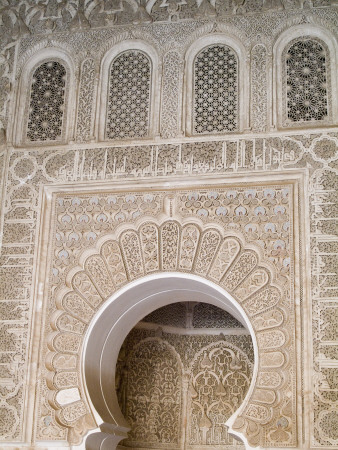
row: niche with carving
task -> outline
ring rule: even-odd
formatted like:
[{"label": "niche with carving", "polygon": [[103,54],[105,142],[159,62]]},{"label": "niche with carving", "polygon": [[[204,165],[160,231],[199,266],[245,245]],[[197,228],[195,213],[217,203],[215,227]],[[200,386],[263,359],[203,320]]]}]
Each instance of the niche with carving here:
[{"label": "niche with carving", "polygon": [[120,350],[116,370],[116,389],[120,407],[131,428],[127,438],[117,448],[189,449],[212,448],[244,448],[243,444],[229,435],[226,423],[242,403],[251,383],[254,355],[251,336],[244,326],[229,313],[213,305],[199,302],[179,302],[157,309],[142,319],[129,333]]}]

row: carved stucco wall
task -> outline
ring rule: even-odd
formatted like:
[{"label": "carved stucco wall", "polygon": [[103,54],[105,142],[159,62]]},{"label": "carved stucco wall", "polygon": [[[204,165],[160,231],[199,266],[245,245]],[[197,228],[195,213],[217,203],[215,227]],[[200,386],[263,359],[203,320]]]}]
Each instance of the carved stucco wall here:
[{"label": "carved stucco wall", "polygon": [[[185,306],[174,304],[158,310],[148,320],[146,329],[141,322],[129,334],[120,351],[117,367],[117,390],[121,409],[131,425],[132,432],[122,446],[135,446],[157,448],[164,443],[166,448],[188,447],[195,448],[203,445],[203,437],[208,445],[216,445],[222,448],[231,448],[235,445],[239,448],[244,446],[229,436],[225,423],[244,398],[252,378],[253,349],[251,339],[246,330],[242,327],[243,335],[232,335],[231,326],[242,326],[239,322],[230,315],[217,308],[201,303],[199,309],[190,308],[189,313],[194,324],[203,327],[191,335],[182,320],[185,315]],[[176,324],[176,330],[166,331],[166,327],[159,328],[158,319],[161,324],[164,320],[168,327]],[[205,326],[212,330],[212,334],[205,334]],[[220,327],[227,335],[219,335]]]},{"label": "carved stucco wall", "polygon": [[[337,30],[337,8],[324,1],[295,3],[282,1],[275,5],[264,2],[261,13],[253,14],[254,9],[262,8],[263,3],[247,1],[240,5],[234,2],[228,8],[212,5],[204,1],[198,6],[190,2],[171,8],[156,2],[145,9],[125,2],[118,8],[105,8],[102,2],[47,2],[36,5],[25,1],[5,2],[1,7],[1,39],[0,118],[2,127],[0,156],[2,249],[0,275],[1,315],[1,434],[6,446],[47,441],[78,442],[80,435],[93,425],[84,402],[81,416],[74,427],[67,427],[55,418],[58,407],[46,399],[55,388],[45,364],[46,343],[53,323],[49,316],[55,308],[56,287],[65,283],[67,271],[76,266],[84,249],[98,249],[97,242],[102,236],[115,234],[118,226],[130,226],[137,231],[143,219],[159,224],[172,217],[182,226],[192,221],[200,230],[215,225],[221,234],[238,235],[243,245],[253,245],[262,251],[283,286],[289,269],[298,276],[289,280],[287,299],[293,298],[295,287],[301,312],[297,325],[298,384],[293,387],[298,394],[297,408],[304,420],[290,422],[290,429],[275,421],[263,439],[260,428],[252,433],[253,444],[258,435],[261,445],[282,445],[292,436],[287,446],[335,447],[338,441],[336,404],[337,342],[336,300],[338,291],[336,258],[338,251],[336,242],[337,130],[332,128],[284,132],[275,130],[274,87],[272,82],[273,44],[282,32],[299,25],[310,31],[317,27],[335,34]],[[197,38],[213,33],[233,34],[241,41],[251,59],[250,121],[245,135],[210,137],[197,142],[183,136],[183,76],[185,51]],[[101,57],[112,45],[126,39],[139,39],[151,43],[162,58],[161,111],[159,122],[160,138],[155,142],[119,145],[95,143],[97,133],[96,102]],[[75,60],[75,74],[80,86],[77,110],[70,111],[69,145],[60,147],[16,148],[16,105],[22,68],[31,55],[44,48],[64,48]],[[293,194],[291,211],[283,202],[282,188],[275,180],[290,180],[297,172],[297,196]],[[289,213],[292,220],[305,222],[295,230],[297,249],[290,238],[291,232],[280,218]],[[188,178],[192,184],[184,192],[171,191],[163,183],[175,179],[175,184]],[[41,275],[46,260],[48,264],[49,286],[43,286]],[[156,195],[141,184],[158,178]],[[296,412],[280,404],[277,408],[283,416],[291,417]],[[291,337],[296,329],[289,315],[286,323]],[[264,189],[271,189],[275,196],[264,196]],[[70,203],[75,197],[80,198],[80,205]],[[51,219],[51,228],[40,228]],[[215,185],[206,187],[216,175]],[[190,16],[195,12],[201,14],[199,19]],[[250,190],[255,190],[255,196],[244,193]],[[295,364],[296,352],[289,362]],[[177,16],[179,22],[169,22]],[[283,209],[274,212],[275,205]],[[229,185],[221,188],[216,183]],[[85,214],[89,219],[79,220]]]},{"label": "carved stucco wall", "polygon": [[[285,444],[296,443],[298,431],[292,425],[296,419],[296,354],[294,282],[294,268],[289,256],[294,252],[293,233],[294,185],[286,180],[283,185],[267,184],[260,186],[247,183],[245,187],[230,185],[226,188],[212,186],[207,189],[160,191],[153,190],[124,193],[86,194],[55,194],[52,198],[53,245],[49,249],[49,263],[53,276],[49,284],[48,306],[44,316],[52,318],[46,321],[45,340],[42,361],[47,361],[46,368],[42,370],[41,397],[43,407],[53,406],[48,417],[55,417],[58,423],[71,429],[70,437],[76,442],[79,425],[90,412],[82,389],[79,383],[80,351],[86,328],[104,300],[125,284],[146,275],[160,271],[181,271],[201,276],[220,285],[241,304],[251,320],[257,333],[260,356],[257,386],[243,416],[236,421],[236,428],[242,431],[252,445],[271,445],[282,442],[275,425],[281,417],[285,418],[283,436]],[[84,250],[89,245],[90,250]]]}]

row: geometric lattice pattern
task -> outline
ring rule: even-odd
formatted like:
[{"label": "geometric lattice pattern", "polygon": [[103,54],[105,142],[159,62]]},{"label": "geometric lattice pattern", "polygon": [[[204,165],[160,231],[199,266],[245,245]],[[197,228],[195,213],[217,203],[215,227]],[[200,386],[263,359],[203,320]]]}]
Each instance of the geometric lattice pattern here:
[{"label": "geometric lattice pattern", "polygon": [[322,45],[316,40],[305,38],[296,41],[289,49],[286,56],[287,76],[287,118],[293,122],[305,122],[323,120],[327,119],[328,109],[326,63],[326,53]]},{"label": "geometric lattice pattern", "polygon": [[32,142],[37,141],[54,141],[61,140],[62,134],[64,111],[65,99],[66,69],[62,64],[56,61],[49,61],[40,65],[35,71],[33,75],[32,80],[27,129],[27,139]]},{"label": "geometric lattice pattern", "polygon": [[140,51],[132,50],[122,53],[114,59],[111,66],[110,73],[106,126],[106,138],[111,139],[118,139],[142,137],[148,136],[149,132],[150,96],[151,74],[151,63],[149,57]]},{"label": "geometric lattice pattern", "polygon": [[194,63],[194,89],[193,112],[193,133],[197,134],[210,133],[219,133],[236,131],[238,127],[238,68],[237,57],[234,51],[230,47],[220,44],[216,44],[203,49],[196,57]]}]

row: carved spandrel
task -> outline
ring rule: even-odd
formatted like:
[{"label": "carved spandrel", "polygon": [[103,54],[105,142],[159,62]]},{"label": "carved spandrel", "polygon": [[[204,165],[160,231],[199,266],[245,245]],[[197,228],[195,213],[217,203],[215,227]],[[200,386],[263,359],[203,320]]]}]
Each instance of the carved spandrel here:
[{"label": "carved spandrel", "polygon": [[239,257],[224,277],[221,282],[223,286],[231,291],[235,289],[253,270],[256,266],[258,262],[258,256],[254,252],[250,251],[244,251]]},{"label": "carved spandrel", "polygon": [[271,309],[271,310],[264,313],[258,315],[254,318],[253,323],[254,326],[257,331],[277,327],[283,323],[284,319],[283,313],[279,310],[275,308]]},{"label": "carved spandrel", "polygon": [[[56,322],[56,327],[61,331],[68,331],[82,335],[84,331],[85,327],[85,324],[81,321],[74,317],[73,317],[69,314],[63,313],[63,314],[59,316]],[[78,313],[76,314],[80,317],[81,315],[79,310],[73,309],[73,313]]]},{"label": "carved spandrel", "polygon": [[81,343],[81,339],[79,335],[67,332],[64,332],[59,334],[53,339],[52,344],[56,351],[60,352],[61,353],[71,353],[77,354],[79,351]]},{"label": "carved spandrel", "polygon": [[259,347],[263,350],[266,350],[278,348],[282,347],[286,341],[286,338],[284,333],[280,330],[270,330],[268,331],[262,331],[257,334],[257,338]]},{"label": "carved spandrel", "polygon": [[266,288],[249,298],[244,301],[244,307],[250,315],[255,315],[260,313],[278,304],[281,299],[281,293],[275,286],[271,286]]},{"label": "carved spandrel", "polygon": [[92,281],[86,272],[80,271],[73,276],[72,283],[74,289],[78,291],[82,296],[92,307],[92,308],[96,308],[102,301],[102,297],[94,286]]},{"label": "carved spandrel", "polygon": [[77,319],[83,322],[88,323],[94,314],[94,309],[80,296],[73,292],[69,292],[71,293],[66,294],[62,301],[62,308],[66,311],[72,316]]},{"label": "carved spandrel", "polygon": [[258,268],[245,279],[234,292],[235,296],[241,300],[243,300],[248,297],[252,295],[263,287],[268,283],[269,279],[269,274],[267,270],[263,268]]},{"label": "carved spandrel", "polygon": [[78,376],[77,372],[76,372],[62,371],[64,372],[60,372],[53,377],[53,383],[58,389],[62,389],[79,386],[78,385]]},{"label": "carved spandrel", "polygon": [[282,383],[282,379],[278,372],[277,371],[273,372],[273,371],[269,372],[262,371],[259,375],[257,382],[258,387],[269,388],[276,388]]}]

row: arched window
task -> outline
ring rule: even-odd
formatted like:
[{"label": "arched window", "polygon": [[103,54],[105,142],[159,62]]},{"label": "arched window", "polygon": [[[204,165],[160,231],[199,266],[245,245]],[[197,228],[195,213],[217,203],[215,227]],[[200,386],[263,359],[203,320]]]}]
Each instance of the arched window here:
[{"label": "arched window", "polygon": [[29,106],[27,114],[26,141],[31,142],[62,141],[64,136],[65,122],[66,89],[67,83],[67,71],[64,65],[58,60],[46,61],[36,67],[32,74],[29,101]]},{"label": "arched window", "polygon": [[306,36],[307,37],[298,38],[290,42],[284,50],[282,55],[283,67],[282,79],[283,87],[283,126],[290,126],[313,123],[327,123],[331,118],[329,97],[328,97],[330,82],[329,57],[328,49],[322,41],[312,37]]},{"label": "arched window", "polygon": [[193,117],[192,130],[193,134],[220,133],[237,131],[239,127],[238,120],[238,107],[239,103],[238,96],[238,59],[235,51],[230,47],[224,44],[215,44],[202,49],[196,56],[194,60],[193,75]]},{"label": "arched window", "polygon": [[149,136],[150,132],[150,101],[152,77],[152,66],[150,58],[142,51],[138,50],[128,50],[119,54],[112,62],[109,73],[108,95],[105,134],[106,139],[116,139],[143,138]]}]

